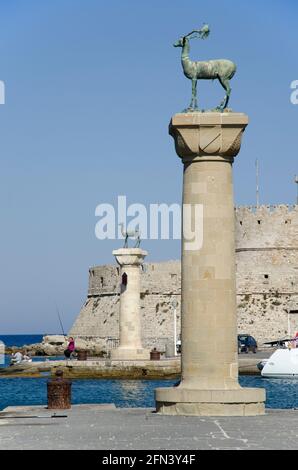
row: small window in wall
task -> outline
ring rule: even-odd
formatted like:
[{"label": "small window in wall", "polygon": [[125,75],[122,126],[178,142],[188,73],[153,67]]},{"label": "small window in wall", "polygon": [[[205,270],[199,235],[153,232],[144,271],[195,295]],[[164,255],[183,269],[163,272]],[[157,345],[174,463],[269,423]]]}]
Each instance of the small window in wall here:
[{"label": "small window in wall", "polygon": [[264,278],[267,279],[269,279],[269,275],[268,274],[264,274]]},{"label": "small window in wall", "polygon": [[261,220],[259,220],[257,221],[259,225],[261,224]]},{"label": "small window in wall", "polygon": [[239,222],[242,227],[242,221]]},{"label": "small window in wall", "polygon": [[291,219],[286,219],[285,222],[285,224],[291,224]]},{"label": "small window in wall", "polygon": [[120,290],[121,294],[125,292],[127,288],[128,278],[128,277],[126,273],[123,273],[121,279],[121,283]]},{"label": "small window in wall", "polygon": [[102,288],[104,285],[104,278],[102,277],[100,277],[100,282]]},{"label": "small window in wall", "polygon": [[122,282],[121,282],[123,286],[127,286],[128,280],[127,274],[125,273],[123,273],[122,278]]}]

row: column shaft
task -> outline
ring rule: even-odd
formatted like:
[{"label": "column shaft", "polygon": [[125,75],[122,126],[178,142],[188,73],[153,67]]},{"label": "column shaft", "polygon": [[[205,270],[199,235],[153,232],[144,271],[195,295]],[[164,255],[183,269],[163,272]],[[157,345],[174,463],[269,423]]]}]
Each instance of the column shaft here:
[{"label": "column shaft", "polygon": [[119,320],[120,342],[119,346],[125,348],[138,349],[142,349],[141,334],[140,307],[140,265],[127,265],[121,267],[121,278],[125,273],[127,277],[127,286],[121,285],[120,302],[120,316]]},{"label": "column shaft", "polygon": [[[230,388],[240,388],[237,379],[238,371],[236,318],[235,297],[235,266],[234,217],[232,171],[231,161],[215,158],[210,160],[205,158],[184,164],[183,203],[192,206],[192,218],[195,213],[195,205],[202,205],[203,211],[203,243],[200,249],[186,249],[187,241],[183,241],[182,254],[182,346],[183,350],[182,361],[182,383],[184,387],[215,388],[221,389]],[[190,226],[191,221],[184,218],[184,222]]]}]

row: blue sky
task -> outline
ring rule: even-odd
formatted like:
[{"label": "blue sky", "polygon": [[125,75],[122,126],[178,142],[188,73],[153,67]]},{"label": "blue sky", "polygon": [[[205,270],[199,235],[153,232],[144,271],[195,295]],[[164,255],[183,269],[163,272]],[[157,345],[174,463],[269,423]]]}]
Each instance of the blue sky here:
[{"label": "blue sky", "polygon": [[[237,205],[255,204],[255,158],[260,162],[260,199],[263,204],[290,203],[295,201],[296,190],[293,180],[297,168],[297,129],[298,107],[290,103],[290,83],[298,78],[297,53],[297,28],[298,4],[295,0],[246,1],[152,0],[148,1],[124,0],[0,0],[0,79],[6,84],[6,104],[0,106],[0,211],[1,215],[0,274],[0,333],[31,333],[60,332],[55,303],[59,307],[66,329],[70,327],[86,296],[89,266],[114,262],[110,251],[119,245],[118,241],[100,241],[95,238],[95,207],[102,202],[115,203],[118,195],[126,195],[129,203],[179,203],[181,199],[182,165],[175,153],[172,139],[167,135],[170,116],[189,104],[191,85],[182,74],[179,49],[172,48],[173,41],[208,21],[212,33],[206,41],[192,41],[191,57],[197,60],[227,58],[237,62],[237,72],[232,81],[231,107],[236,111],[248,113],[250,121],[243,140],[241,152],[234,163],[235,201]],[[180,243],[176,241],[147,241],[143,245],[150,253],[148,260],[174,259],[180,257]],[[218,82],[199,82],[198,89],[202,107],[213,107],[224,95]]]}]

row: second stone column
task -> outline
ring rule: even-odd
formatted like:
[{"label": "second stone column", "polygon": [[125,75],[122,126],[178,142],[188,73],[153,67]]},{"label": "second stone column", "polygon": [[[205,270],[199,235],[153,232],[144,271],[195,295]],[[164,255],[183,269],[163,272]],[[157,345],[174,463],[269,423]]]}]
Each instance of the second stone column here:
[{"label": "second stone column", "polygon": [[150,351],[142,347],[141,332],[140,305],[140,269],[147,252],[139,248],[122,248],[112,252],[121,268],[120,275],[121,280],[120,291],[120,315],[119,320],[120,340],[119,347],[111,351],[111,360],[150,360]]}]

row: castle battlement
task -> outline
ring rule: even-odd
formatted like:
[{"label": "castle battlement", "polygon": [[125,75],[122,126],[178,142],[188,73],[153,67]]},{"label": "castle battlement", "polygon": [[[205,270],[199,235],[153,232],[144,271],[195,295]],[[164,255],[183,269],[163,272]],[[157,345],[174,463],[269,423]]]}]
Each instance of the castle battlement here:
[{"label": "castle battlement", "polygon": [[286,215],[293,216],[294,214],[298,215],[298,205],[292,205],[278,204],[280,205],[276,205],[244,206],[239,206],[235,207],[235,212],[237,217],[242,216],[248,215],[252,215],[256,217],[264,215],[273,215],[282,216]]}]

